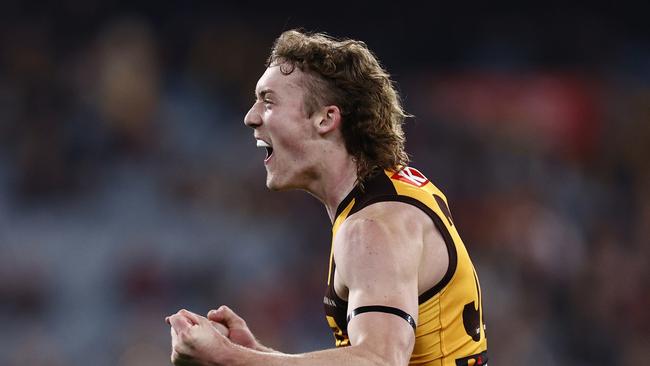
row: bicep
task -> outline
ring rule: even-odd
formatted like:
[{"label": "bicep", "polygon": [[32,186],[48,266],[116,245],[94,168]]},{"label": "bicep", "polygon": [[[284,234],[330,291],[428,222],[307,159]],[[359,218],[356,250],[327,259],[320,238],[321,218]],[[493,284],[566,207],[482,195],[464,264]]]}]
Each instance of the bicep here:
[{"label": "bicep", "polygon": [[372,306],[378,307],[351,317],[348,326],[348,333],[352,345],[362,345],[371,350],[389,365],[407,364],[414,345],[414,330],[404,314],[409,314],[417,324],[418,308],[418,266],[422,245],[418,230],[411,230],[392,221],[378,219],[356,220],[346,229],[341,246],[337,260],[337,268],[348,290],[348,315],[356,309]]}]

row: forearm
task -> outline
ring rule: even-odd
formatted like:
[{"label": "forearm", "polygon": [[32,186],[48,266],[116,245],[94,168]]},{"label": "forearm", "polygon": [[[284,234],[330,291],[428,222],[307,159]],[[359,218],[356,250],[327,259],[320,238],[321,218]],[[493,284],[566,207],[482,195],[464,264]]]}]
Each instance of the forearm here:
[{"label": "forearm", "polygon": [[259,352],[263,353],[267,353],[282,354],[281,352],[266,346],[262,344],[258,341],[256,340],[255,346],[252,349]]},{"label": "forearm", "polygon": [[331,349],[294,355],[281,353],[270,349],[270,352],[252,350],[242,347],[233,348],[228,361],[223,365],[230,366],[326,366],[336,365],[338,366],[388,366],[388,363],[384,361],[381,357],[359,346],[352,346],[350,347]]}]

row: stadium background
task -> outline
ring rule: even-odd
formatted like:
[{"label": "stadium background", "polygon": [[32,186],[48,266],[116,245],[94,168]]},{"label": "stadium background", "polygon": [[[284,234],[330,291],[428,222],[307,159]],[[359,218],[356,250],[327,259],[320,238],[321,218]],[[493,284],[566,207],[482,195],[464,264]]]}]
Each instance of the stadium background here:
[{"label": "stadium background", "polygon": [[257,149],[242,121],[273,39],[282,31],[297,26],[365,40],[396,79],[408,110],[417,117],[406,124],[412,162],[447,193],[455,218],[482,280],[491,360],[496,365],[634,365],[647,363],[650,354],[650,42],[647,22],[648,6],[630,8],[620,5],[586,9],[574,7],[513,9],[479,8],[465,4],[418,7],[396,2],[386,6],[360,4],[240,1],[236,5],[137,1],[111,4],[95,1],[67,0],[51,5],[12,1],[0,3],[0,325],[0,365],[168,365],[170,333],[162,318],[182,307],[202,313],[225,302],[241,313],[262,342],[285,351],[300,352],[331,346],[333,340],[321,313],[329,243],[329,221],[318,201],[301,193],[268,193],[264,186],[263,152]]}]

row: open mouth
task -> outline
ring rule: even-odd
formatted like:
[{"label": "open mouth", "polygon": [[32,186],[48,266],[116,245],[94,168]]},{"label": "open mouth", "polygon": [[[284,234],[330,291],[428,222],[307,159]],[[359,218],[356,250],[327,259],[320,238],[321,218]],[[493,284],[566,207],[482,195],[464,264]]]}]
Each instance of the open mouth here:
[{"label": "open mouth", "polygon": [[257,147],[265,148],[266,152],[265,162],[266,162],[272,157],[273,151],[273,147],[268,143],[262,140],[258,139],[257,142]]}]

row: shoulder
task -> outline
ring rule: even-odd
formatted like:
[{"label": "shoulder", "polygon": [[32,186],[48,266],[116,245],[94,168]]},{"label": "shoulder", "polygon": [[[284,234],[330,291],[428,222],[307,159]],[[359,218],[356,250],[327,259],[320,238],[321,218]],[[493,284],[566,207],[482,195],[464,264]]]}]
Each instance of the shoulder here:
[{"label": "shoulder", "polygon": [[351,216],[342,224],[335,238],[334,245],[334,255],[337,267],[344,274],[351,268],[385,268],[386,266],[395,267],[395,264],[417,267],[418,259],[423,249],[424,235],[427,225],[431,225],[431,221],[427,215],[414,206],[400,202],[380,202],[368,206]]},{"label": "shoulder", "polygon": [[410,204],[397,201],[384,201],[372,204],[362,209],[346,219],[341,226],[337,237],[341,237],[346,240],[355,239],[362,239],[366,235],[378,235],[376,234],[390,235],[394,233],[400,233],[410,235],[416,234],[424,226],[431,223],[430,218],[418,208]]}]

